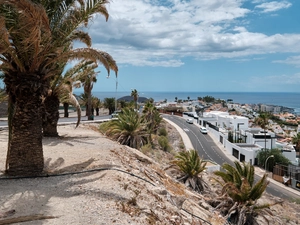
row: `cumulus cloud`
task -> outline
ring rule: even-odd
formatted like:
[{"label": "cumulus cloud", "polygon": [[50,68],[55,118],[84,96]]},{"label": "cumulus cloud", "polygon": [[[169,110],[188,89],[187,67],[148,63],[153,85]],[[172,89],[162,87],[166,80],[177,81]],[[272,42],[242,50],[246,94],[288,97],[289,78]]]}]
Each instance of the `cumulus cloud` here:
[{"label": "cumulus cloud", "polygon": [[255,8],[263,9],[261,10],[265,13],[267,13],[277,11],[282,9],[286,9],[292,6],[292,4],[290,2],[286,1],[274,1],[270,2],[265,2],[259,5],[255,6]]},{"label": "cumulus cloud", "polygon": [[[114,0],[107,6],[110,16],[107,23],[103,17],[99,16],[95,17],[93,23],[89,28],[89,32],[92,37],[93,42],[93,46],[107,52],[113,56],[119,64],[127,64],[143,66],[153,66],[176,67],[183,65],[182,59],[185,57],[192,57],[198,59],[207,60],[221,58],[230,58],[241,57],[257,54],[263,54],[275,52],[300,52],[300,46],[297,47],[300,40],[300,35],[296,34],[277,34],[269,36],[262,33],[255,33],[247,30],[248,21],[247,16],[254,12],[242,6],[243,0],[225,0],[221,1],[217,0],[191,0],[187,1],[169,0],[159,1],[161,0],[132,0],[128,1],[120,0]],[[281,2],[271,2],[267,3],[256,0],[259,5],[255,6],[265,11],[277,8],[290,7],[290,3],[285,1]]]}]

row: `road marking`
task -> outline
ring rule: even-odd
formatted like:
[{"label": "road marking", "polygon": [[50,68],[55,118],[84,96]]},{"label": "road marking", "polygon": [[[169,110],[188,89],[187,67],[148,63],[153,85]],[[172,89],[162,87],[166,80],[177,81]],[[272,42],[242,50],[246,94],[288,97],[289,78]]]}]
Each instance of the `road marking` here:
[{"label": "road marking", "polygon": [[189,132],[189,129],[185,128],[182,129],[186,132]]}]

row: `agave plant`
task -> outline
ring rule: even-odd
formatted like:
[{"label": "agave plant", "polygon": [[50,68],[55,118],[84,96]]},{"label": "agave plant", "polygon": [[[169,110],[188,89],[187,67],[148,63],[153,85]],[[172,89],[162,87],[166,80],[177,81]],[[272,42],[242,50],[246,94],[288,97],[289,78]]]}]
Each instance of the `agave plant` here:
[{"label": "agave plant", "polygon": [[265,204],[261,205],[257,204],[257,200],[261,197],[267,186],[269,182],[267,180],[267,173],[256,183],[254,183],[254,167],[248,163],[243,162],[241,165],[238,161],[234,162],[235,167],[229,164],[224,163],[222,167],[225,171],[215,171],[215,175],[222,179],[217,181],[222,185],[222,193],[223,195],[219,198],[208,201],[213,205],[216,206],[227,219],[229,221],[233,224],[243,225],[246,224],[255,224],[255,219],[258,214],[262,215],[267,212],[263,209],[270,207],[272,204]]},{"label": "agave plant", "polygon": [[180,152],[174,157],[177,158],[173,161],[171,163],[176,166],[178,170],[182,173],[178,180],[184,182],[186,186],[188,186],[192,187],[195,191],[200,192],[202,192],[207,186],[207,185],[202,178],[201,174],[206,168],[206,164],[208,163],[199,157],[197,151],[193,149],[190,150],[185,152]]}]

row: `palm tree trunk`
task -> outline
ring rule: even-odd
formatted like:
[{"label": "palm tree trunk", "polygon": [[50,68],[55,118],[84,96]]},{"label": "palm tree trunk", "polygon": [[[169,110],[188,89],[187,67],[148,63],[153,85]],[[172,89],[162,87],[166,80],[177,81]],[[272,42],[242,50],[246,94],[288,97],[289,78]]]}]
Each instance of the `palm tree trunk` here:
[{"label": "palm tree trunk", "polygon": [[68,111],[69,105],[69,103],[65,102],[64,104],[63,102],[64,110],[64,117],[67,117],[68,119],[69,115]]},{"label": "palm tree trunk", "polygon": [[59,99],[57,96],[51,95],[52,96],[47,96],[44,102],[44,109],[45,111],[43,121],[43,135],[46,137],[58,137],[57,126],[59,118]]},{"label": "palm tree trunk", "polygon": [[8,145],[9,150],[7,156],[7,168],[6,172],[10,175],[35,175],[40,173],[43,171],[44,163],[43,153],[42,138],[42,128],[41,105],[41,100],[40,95],[36,94],[35,96],[34,94],[30,96],[21,96],[20,98],[16,98],[16,101],[14,105],[14,111],[12,117],[11,124],[11,136]]}]

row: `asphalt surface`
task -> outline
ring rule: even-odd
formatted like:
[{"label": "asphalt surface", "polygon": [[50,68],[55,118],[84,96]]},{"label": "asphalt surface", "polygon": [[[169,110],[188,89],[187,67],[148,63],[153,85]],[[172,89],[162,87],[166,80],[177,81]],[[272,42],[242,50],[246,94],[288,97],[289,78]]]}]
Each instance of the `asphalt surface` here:
[{"label": "asphalt surface", "polygon": [[[200,131],[200,127],[197,123],[192,124],[186,123],[186,118],[178,117],[179,116],[164,115],[163,117],[170,121],[178,126],[179,130],[181,129],[185,134],[182,135],[183,139],[189,138],[191,143],[187,141],[188,145],[187,149],[192,148],[198,151],[200,157],[204,158],[203,159],[212,161],[220,165],[224,163],[228,163],[233,165],[233,161],[238,160],[232,156],[224,149],[222,145],[209,134],[202,134]],[[270,182],[266,190],[269,193],[280,198],[288,200],[294,200],[300,198],[300,193],[299,191],[278,182],[270,178],[269,179]],[[258,167],[255,167],[255,180],[259,180],[265,172],[264,170]]]}]

